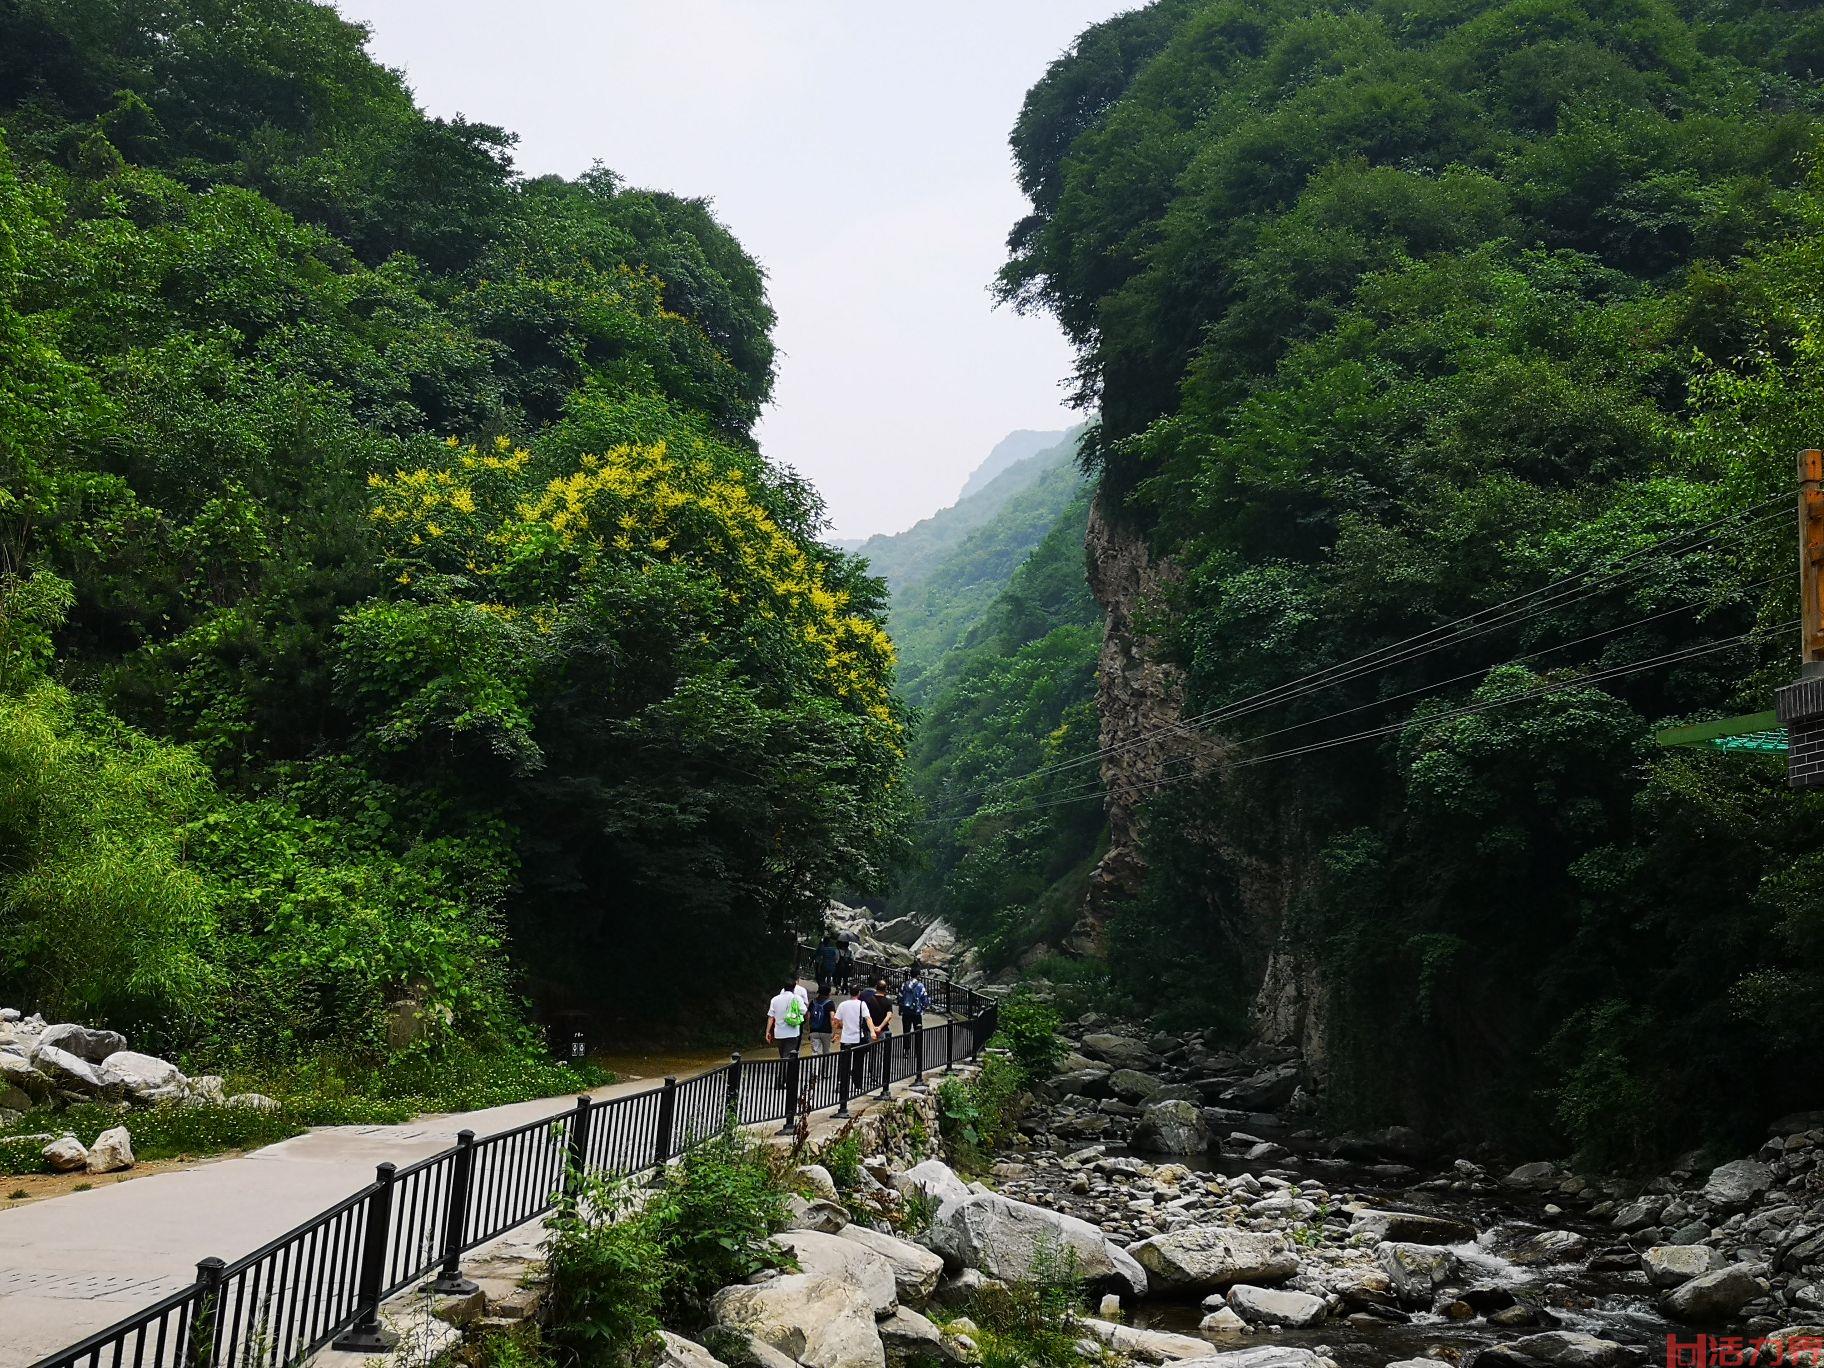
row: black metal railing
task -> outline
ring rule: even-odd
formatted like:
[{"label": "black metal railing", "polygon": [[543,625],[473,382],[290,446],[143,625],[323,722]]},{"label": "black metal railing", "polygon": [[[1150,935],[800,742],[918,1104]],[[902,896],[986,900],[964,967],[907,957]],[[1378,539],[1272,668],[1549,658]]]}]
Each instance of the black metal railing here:
[{"label": "black metal railing", "polygon": [[[31,1368],[287,1368],[326,1346],[376,1353],[394,1345],[378,1314],[385,1299],[434,1272],[437,1291],[473,1290],[461,1273],[461,1255],[551,1211],[566,1182],[578,1172],[627,1177],[661,1167],[731,1124],[794,1127],[803,1116],[828,1110],[846,1116],[853,1101],[975,1057],[996,1029],[994,1002],[939,975],[930,987],[945,1021],[842,1052],[747,1060],[736,1054],[728,1065],[635,1094],[599,1101],[582,1096],[562,1112],[483,1138],[463,1130],[453,1147],[400,1169],[382,1162],[371,1184],[235,1262],[203,1259],[190,1286],[36,1363]],[[900,972],[893,966],[857,962],[856,975],[871,980]]]}]

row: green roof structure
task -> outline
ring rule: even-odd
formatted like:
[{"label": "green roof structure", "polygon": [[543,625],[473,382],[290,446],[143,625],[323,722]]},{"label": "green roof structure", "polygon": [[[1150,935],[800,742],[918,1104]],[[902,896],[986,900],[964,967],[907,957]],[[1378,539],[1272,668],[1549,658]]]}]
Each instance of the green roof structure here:
[{"label": "green roof structure", "polygon": [[1655,734],[1657,743],[1666,747],[1704,748],[1728,751],[1764,753],[1785,753],[1789,750],[1788,733],[1773,711],[1768,711],[1665,729]]}]

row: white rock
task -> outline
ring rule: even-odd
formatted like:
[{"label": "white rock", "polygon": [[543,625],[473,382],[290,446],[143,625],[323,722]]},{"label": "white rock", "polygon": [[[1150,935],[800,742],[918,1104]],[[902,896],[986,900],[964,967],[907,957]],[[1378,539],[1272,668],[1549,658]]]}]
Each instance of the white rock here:
[{"label": "white rock", "polygon": [[1128,1251],[1146,1270],[1159,1292],[1205,1292],[1237,1282],[1261,1283],[1281,1280],[1297,1271],[1299,1260],[1284,1236],[1274,1232],[1254,1232],[1218,1225],[1191,1223],[1131,1245]]},{"label": "white rock", "polygon": [[1632,1356],[1622,1345],[1584,1333],[1572,1331],[1552,1331],[1527,1336],[1514,1341],[1514,1349],[1528,1358],[1552,1365],[1556,1368],[1609,1368],[1630,1360]]},{"label": "white rock", "polygon": [[769,1242],[791,1254],[802,1273],[844,1279],[861,1290],[869,1299],[876,1317],[890,1316],[898,1305],[897,1283],[893,1266],[883,1255],[837,1235],[798,1229],[771,1236]]},{"label": "white rock", "polygon": [[281,1104],[271,1097],[256,1093],[242,1093],[228,1097],[224,1103],[227,1107],[264,1112],[276,1112],[281,1110]]},{"label": "white rock", "polygon": [[1642,1253],[1642,1264],[1650,1283],[1657,1288],[1671,1288],[1698,1276],[1715,1271],[1723,1266],[1724,1260],[1720,1251],[1701,1244],[1653,1246]]},{"label": "white rock", "polygon": [[713,1319],[745,1331],[806,1368],[885,1368],[885,1352],[871,1302],[861,1289],[841,1279],[803,1274],[789,1274],[759,1284],[730,1286],[715,1294],[710,1307]]},{"label": "white rock", "polygon": [[840,1202],[841,1197],[831,1174],[827,1168],[819,1164],[808,1164],[799,1167],[796,1171],[798,1176],[815,1194],[818,1198],[832,1202]]},{"label": "white rock", "polygon": [[135,1162],[129,1131],[124,1127],[115,1127],[102,1132],[88,1151],[86,1166],[88,1173],[100,1174],[124,1170],[133,1167]]},{"label": "white rock", "polygon": [[86,1093],[99,1093],[103,1085],[96,1066],[88,1061],[57,1046],[40,1043],[30,1060],[38,1071],[48,1076],[56,1086]]},{"label": "white rock", "polygon": [[903,1172],[891,1175],[892,1186],[902,1199],[915,1192],[935,1208],[953,1199],[964,1199],[970,1194],[970,1189],[948,1166],[937,1160],[926,1160]]},{"label": "white rock", "polygon": [[212,1075],[200,1075],[187,1080],[186,1101],[188,1105],[203,1106],[223,1106],[227,1103],[223,1077]]},{"label": "white rock", "polygon": [[92,1064],[98,1064],[111,1054],[125,1049],[127,1039],[117,1032],[69,1023],[62,1023],[46,1027],[39,1038],[38,1049],[55,1048],[73,1055]]},{"label": "white rock", "polygon": [[1175,1368],[1334,1368],[1333,1361],[1308,1350],[1284,1345],[1263,1345],[1250,1348],[1219,1352],[1181,1361]]},{"label": "white rock", "polygon": [[1768,1285],[1755,1275],[1757,1267],[1737,1264],[1692,1278],[1662,1295],[1661,1307],[1674,1318],[1691,1323],[1720,1323],[1732,1316],[1746,1303],[1766,1293]]},{"label": "white rock", "polygon": [[120,1086],[133,1098],[141,1100],[175,1099],[185,1094],[187,1081],[175,1065],[153,1056],[122,1050],[109,1055],[101,1064],[98,1073],[103,1086]]},{"label": "white rock", "polygon": [[1460,1260],[1449,1250],[1441,1247],[1399,1242],[1385,1242],[1375,1248],[1376,1259],[1391,1281],[1401,1303],[1410,1306],[1429,1306],[1436,1289],[1456,1274]]},{"label": "white rock", "polygon": [[45,1145],[41,1152],[42,1157],[54,1172],[76,1172],[86,1169],[89,1158],[87,1149],[72,1135],[65,1134]]},{"label": "white rock", "polygon": [[1721,1165],[1712,1170],[1702,1191],[1704,1198],[1721,1208],[1733,1210],[1747,1206],[1771,1188],[1773,1176],[1770,1166],[1755,1160],[1743,1159]]},{"label": "white rock", "polygon": [[653,1368],[725,1368],[721,1361],[700,1345],[667,1331],[660,1330],[661,1350]]},{"label": "white rock", "polygon": [[1222,1305],[1204,1316],[1198,1325],[1201,1332],[1208,1333],[1238,1333],[1246,1330],[1248,1324],[1235,1311],[1226,1305]]},{"label": "white rock", "polygon": [[1208,1343],[1196,1338],[1167,1332],[1139,1329],[1096,1318],[1084,1318],[1081,1323],[1084,1329],[1100,1343],[1117,1352],[1142,1361],[1155,1364],[1178,1361],[1208,1352]]},{"label": "white rock", "polygon": [[1079,1276],[1086,1280],[1119,1279],[1136,1296],[1146,1295],[1148,1274],[1136,1260],[1110,1242],[1100,1229],[1080,1219],[990,1193],[970,1193],[966,1198],[947,1200],[935,1215],[926,1240],[950,1267],[973,1267],[995,1278],[1030,1279],[1041,1266],[1045,1252],[1060,1256],[1066,1248],[1074,1254]]},{"label": "white rock", "polygon": [[922,1305],[931,1298],[944,1271],[943,1258],[922,1246],[866,1227],[851,1224],[840,1231],[840,1238],[855,1244],[885,1259],[892,1269],[900,1301],[905,1304]]},{"label": "white rock", "polygon": [[1325,1318],[1326,1304],[1322,1298],[1298,1291],[1269,1289],[1246,1284],[1236,1284],[1229,1289],[1227,1299],[1229,1307],[1248,1322],[1294,1328],[1304,1328],[1321,1322]]}]

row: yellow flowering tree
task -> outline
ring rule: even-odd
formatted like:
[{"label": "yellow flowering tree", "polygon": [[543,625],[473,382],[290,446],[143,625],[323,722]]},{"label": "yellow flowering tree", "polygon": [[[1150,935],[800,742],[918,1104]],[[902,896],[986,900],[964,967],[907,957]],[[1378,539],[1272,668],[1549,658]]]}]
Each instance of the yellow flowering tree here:
[{"label": "yellow flowering tree", "polygon": [[620,949],[635,941],[663,957],[686,943],[721,949],[812,916],[834,892],[871,884],[898,851],[904,726],[891,694],[893,648],[881,626],[882,588],[853,560],[814,541],[819,510],[807,492],[756,456],[683,421],[609,405],[528,447],[503,436],[481,443],[449,441],[419,465],[370,478],[370,516],[383,542],[392,593],[348,615],[340,631],[339,693],[362,718],[378,755],[510,806],[535,849],[522,852],[529,879],[550,882],[535,925],[519,928],[522,948],[578,927]]}]

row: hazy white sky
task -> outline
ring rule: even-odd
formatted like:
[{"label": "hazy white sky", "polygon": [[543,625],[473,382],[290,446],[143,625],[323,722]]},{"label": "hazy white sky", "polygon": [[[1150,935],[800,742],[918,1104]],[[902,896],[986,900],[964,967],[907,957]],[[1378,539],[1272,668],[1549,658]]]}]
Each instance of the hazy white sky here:
[{"label": "hazy white sky", "polygon": [[1064,427],[1074,418],[1062,401],[1072,355],[1051,321],[994,309],[987,288],[1003,257],[1004,235],[1024,209],[1005,142],[1025,91],[1083,27],[1135,5],[1136,0],[929,0],[893,6],[850,0],[486,0],[336,0],[343,14],[371,25],[375,56],[405,72],[422,105],[435,114],[462,114],[516,131],[522,171],[576,175],[598,159],[634,183],[706,198],[768,270],[782,353],[775,397],[759,432],[767,452],[813,478],[828,500],[838,536],[899,530],[953,500],[967,474],[1010,429]]}]

